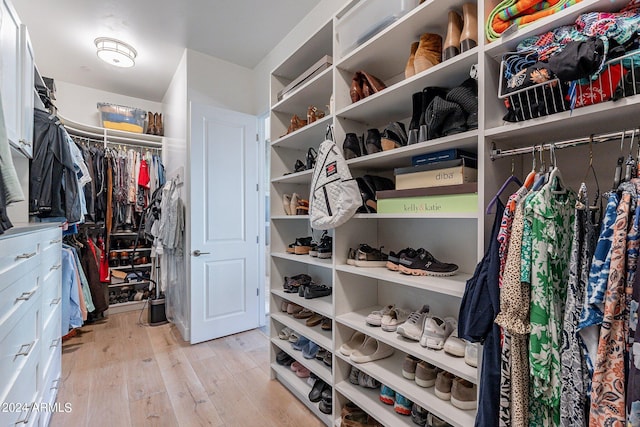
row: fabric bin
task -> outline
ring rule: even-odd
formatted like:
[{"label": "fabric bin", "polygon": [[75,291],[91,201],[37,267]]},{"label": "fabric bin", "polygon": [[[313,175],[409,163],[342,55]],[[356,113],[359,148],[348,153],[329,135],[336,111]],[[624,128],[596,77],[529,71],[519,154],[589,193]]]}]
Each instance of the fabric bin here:
[{"label": "fabric bin", "polygon": [[106,103],[98,103],[97,107],[100,113],[102,127],[112,129],[137,133],[144,133],[145,127],[146,111],[140,109],[112,104]]}]

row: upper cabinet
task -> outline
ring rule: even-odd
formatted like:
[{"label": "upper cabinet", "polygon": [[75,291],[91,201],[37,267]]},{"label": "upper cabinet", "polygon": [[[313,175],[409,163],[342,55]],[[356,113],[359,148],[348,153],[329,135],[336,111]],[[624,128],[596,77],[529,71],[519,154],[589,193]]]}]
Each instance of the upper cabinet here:
[{"label": "upper cabinet", "polygon": [[34,61],[33,51],[26,27],[22,25],[11,3],[7,0],[1,0],[0,11],[0,93],[2,97],[2,107],[7,135],[10,143],[28,157],[32,157],[33,147],[33,111]]}]

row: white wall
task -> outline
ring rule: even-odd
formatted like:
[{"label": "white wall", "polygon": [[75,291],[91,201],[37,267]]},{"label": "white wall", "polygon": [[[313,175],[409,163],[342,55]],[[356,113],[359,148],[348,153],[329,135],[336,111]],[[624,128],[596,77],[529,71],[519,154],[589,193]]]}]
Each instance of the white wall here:
[{"label": "white wall", "polygon": [[308,15],[304,17],[270,53],[254,68],[255,86],[257,88],[253,114],[258,115],[268,111],[270,107],[270,75],[272,71],[293,53],[295,52],[300,45],[316,32],[340,10],[350,2],[347,0],[322,0]]},{"label": "white wall", "polygon": [[255,92],[254,72],[247,68],[191,50],[187,50],[188,90],[189,101],[196,103],[228,109],[249,114],[254,114]]},{"label": "white wall", "polygon": [[[162,102],[162,111],[164,111],[165,133],[163,155],[163,162],[169,178],[173,178],[176,171],[181,168],[187,172],[188,158],[188,117],[187,88],[187,54],[185,50]],[[170,320],[176,325],[184,340],[189,341],[190,337],[190,302],[189,271],[190,226],[189,215],[186,215],[185,246],[184,269],[186,276],[178,280],[178,285],[175,294],[167,291],[166,305],[167,313],[173,316]],[[187,207],[189,206],[190,183],[187,176],[183,173],[182,179],[184,183],[181,192],[181,197]]]},{"label": "white wall", "polygon": [[62,116],[69,119],[83,124],[95,126],[100,126],[100,119],[96,104],[99,102],[105,102],[137,108],[147,111],[156,112],[162,112],[162,103],[122,95],[82,86],[67,82],[56,80],[56,94],[57,100],[54,102]]}]

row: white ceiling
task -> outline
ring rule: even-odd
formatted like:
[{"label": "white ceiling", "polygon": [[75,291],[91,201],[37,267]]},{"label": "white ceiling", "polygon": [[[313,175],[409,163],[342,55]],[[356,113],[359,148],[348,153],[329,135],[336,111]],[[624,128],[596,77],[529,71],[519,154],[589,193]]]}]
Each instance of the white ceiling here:
[{"label": "white ceiling", "polygon": [[[12,0],[20,18],[28,27],[40,72],[46,76],[80,85],[155,101],[161,101],[181,57],[185,47],[249,68],[254,68],[312,8],[318,4],[319,0],[72,0]],[[97,58],[93,40],[98,37],[113,37],[131,44],[138,52],[135,68],[121,69],[104,63]]]}]

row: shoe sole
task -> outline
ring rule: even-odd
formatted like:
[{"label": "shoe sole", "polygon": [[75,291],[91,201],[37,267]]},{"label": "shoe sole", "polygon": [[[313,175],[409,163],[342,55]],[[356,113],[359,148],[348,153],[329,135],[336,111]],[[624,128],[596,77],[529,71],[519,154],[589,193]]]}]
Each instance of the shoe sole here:
[{"label": "shoe sole", "polygon": [[295,253],[295,249],[291,248],[287,248],[286,252],[289,253],[295,254],[293,253]]},{"label": "shoe sole", "polygon": [[452,356],[457,357],[464,357],[465,352],[464,348],[460,349],[452,348],[445,343],[444,350],[446,353]]},{"label": "shoe sole", "polygon": [[432,339],[423,339],[424,337],[420,339],[420,345],[423,347],[432,349],[437,350],[442,350],[443,346],[442,341],[436,341]]},{"label": "shoe sole", "polygon": [[353,259],[347,259],[346,263],[347,265],[351,265],[354,266],[355,264],[355,260]]},{"label": "shoe sole", "polygon": [[470,358],[465,356],[465,358],[464,360],[466,364],[472,367],[477,368],[477,360],[475,359]]},{"label": "shoe sole", "polygon": [[387,262],[388,261],[368,261],[354,260],[354,265],[360,267],[368,267],[372,268],[377,267],[385,267]]},{"label": "shoe sole", "polygon": [[408,372],[404,370],[402,370],[402,374],[404,378],[406,378],[410,380],[414,380],[415,378],[415,372]]},{"label": "shoe sole", "polygon": [[414,336],[406,332],[402,325],[398,326],[398,327],[396,332],[403,337],[410,340],[418,342],[420,341],[422,335],[422,331],[421,330],[418,336]]},{"label": "shoe sole", "polygon": [[381,140],[381,144],[383,151],[387,151],[392,150],[398,148],[400,148],[400,145],[394,141],[388,139],[382,138]]},{"label": "shoe sole", "polygon": [[394,405],[395,403],[395,399],[390,397],[391,396],[380,396],[380,401],[385,404],[390,405]]},{"label": "shoe sole", "polygon": [[317,256],[320,259],[327,259],[332,257],[332,253],[330,252],[328,253],[318,253]]},{"label": "shoe sole", "polygon": [[408,416],[411,415],[411,410],[412,409],[395,405],[394,406],[394,411],[399,414],[402,415]]},{"label": "shoe sole", "polygon": [[450,400],[452,405],[459,409],[464,410],[472,410],[477,408],[477,402],[476,400],[472,401],[465,401],[459,400],[452,396],[451,395]]},{"label": "shoe sole", "polygon": [[382,330],[388,332],[395,332],[397,329],[398,325],[381,325]]},{"label": "shoe sole", "polygon": [[417,269],[411,269],[401,265],[399,267],[399,271],[404,274],[408,275],[419,276],[424,276],[445,277],[452,276],[456,274],[457,270],[450,272],[433,272],[425,270]]},{"label": "shoe sole", "polygon": [[318,252],[316,251],[310,250],[309,253],[310,256],[313,257],[318,257]]},{"label": "shoe sole", "polygon": [[436,387],[435,392],[435,394],[439,399],[447,401],[451,400],[451,393],[449,392],[443,392],[439,390]]},{"label": "shoe sole", "polygon": [[391,271],[399,271],[399,265],[389,261],[387,261],[386,266],[387,269]]},{"label": "shoe sole", "polygon": [[366,320],[366,324],[373,327],[379,327],[381,326],[381,322],[379,321],[372,321]]},{"label": "shoe sole", "polygon": [[434,386],[436,382],[436,379],[430,380],[423,380],[416,377],[415,380],[416,384],[421,387],[425,388],[429,388]]},{"label": "shoe sole", "polygon": [[296,246],[294,251],[296,255],[302,255],[309,254],[311,247],[309,246]]}]

